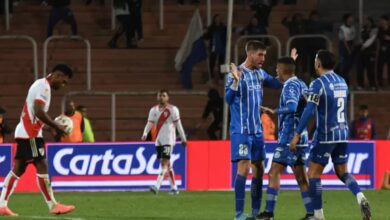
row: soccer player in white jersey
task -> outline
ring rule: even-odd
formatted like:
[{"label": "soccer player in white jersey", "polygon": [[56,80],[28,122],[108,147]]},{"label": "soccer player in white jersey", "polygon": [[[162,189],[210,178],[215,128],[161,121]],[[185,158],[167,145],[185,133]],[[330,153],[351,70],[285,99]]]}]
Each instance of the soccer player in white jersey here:
[{"label": "soccer player in white jersey", "polygon": [[314,112],[316,112],[316,129],[309,158],[309,167],[308,171],[309,181],[309,193],[314,211],[314,217],[310,219],[321,220],[325,219],[322,207],[322,194],[321,175],[330,158],[332,159],[337,177],[343,182],[356,197],[361,209],[363,220],[367,220],[371,219],[370,207],[368,202],[354,177],[349,173],[347,168],[348,156],[348,139],[349,133],[347,117],[347,106],[348,86],[345,80],[333,71],[336,62],[334,54],[326,50],[320,50],[317,54],[315,60],[315,68],[320,77],[312,81],[308,93],[307,104],[301,117],[293,138],[290,142],[290,150],[296,153],[298,143],[307,124]]},{"label": "soccer player in white jersey", "polygon": [[72,205],[65,205],[58,203],[54,197],[49,178],[47,162],[45,158],[45,146],[42,134],[42,127],[45,125],[49,126],[56,130],[58,134],[64,134],[64,127],[53,121],[48,114],[51,98],[51,90],[58,90],[66,85],[73,74],[72,70],[67,65],[59,64],[54,67],[52,71],[47,77],[36,80],[30,88],[21,113],[20,121],[15,130],[15,140],[17,144],[17,148],[15,156],[13,169],[10,171],[5,179],[0,198],[0,215],[7,216],[18,216],[8,208],[8,201],[16,186],[18,181],[25,171],[26,168],[30,163],[34,165],[37,171],[37,184],[40,189],[49,208],[49,213],[54,215],[69,213],[76,208]]},{"label": "soccer player in white jersey", "polygon": [[161,171],[157,178],[156,185],[151,187],[150,190],[155,194],[157,194],[166,175],[168,176],[171,186],[171,194],[178,194],[179,192],[175,183],[174,171],[172,166],[170,160],[171,155],[176,142],[176,129],[177,129],[181,139],[183,145],[186,146],[186,142],[187,142],[183,127],[181,123],[179,111],[177,107],[168,103],[169,99],[169,94],[167,90],[161,89],[157,95],[158,104],[151,108],[149,112],[148,121],[146,125],[141,139],[145,141],[149,132],[154,124],[156,127],[157,136],[155,144],[156,146],[157,157],[160,161],[161,167]]}]

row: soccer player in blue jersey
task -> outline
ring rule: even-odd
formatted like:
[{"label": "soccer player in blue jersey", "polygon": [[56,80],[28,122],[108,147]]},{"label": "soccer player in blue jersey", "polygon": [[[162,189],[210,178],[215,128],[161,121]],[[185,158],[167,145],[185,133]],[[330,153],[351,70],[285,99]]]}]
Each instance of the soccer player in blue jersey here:
[{"label": "soccer player in blue jersey", "polygon": [[[232,63],[225,88],[226,93],[225,98],[230,107],[231,117],[230,127],[231,147],[231,158],[232,162],[237,163],[238,170],[234,185],[235,191],[235,220],[255,219],[259,212],[261,206],[262,190],[264,167],[263,163],[265,156],[263,135],[260,117],[260,107],[262,103],[263,90],[263,86],[278,89],[283,86],[278,80],[267,73],[261,68],[264,63],[266,54],[266,47],[261,41],[247,41],[245,48],[246,52],[246,60],[238,67]],[[251,186],[252,212],[252,216],[248,217],[244,214],[245,188],[246,179],[252,164],[252,172],[253,176]]]},{"label": "soccer player in blue jersey", "polygon": [[346,184],[346,185],[356,197],[362,212],[363,220],[371,219],[370,207],[368,201],[365,197],[353,176],[348,172],[347,165],[348,154],[347,153],[348,135],[349,131],[347,117],[347,104],[348,86],[343,78],[334,72],[333,69],[336,63],[335,57],[331,52],[324,50],[320,50],[317,54],[315,60],[315,68],[320,77],[313,81],[310,86],[308,93],[307,104],[295,132],[294,137],[290,143],[290,150],[295,152],[297,149],[297,144],[302,136],[309,119],[316,109],[316,130],[311,149],[309,159],[310,160],[308,173],[309,179],[309,193],[314,210],[314,219],[320,220],[325,219],[322,207],[322,189],[320,176],[329,160],[331,158],[334,164],[334,169],[339,179]]},{"label": "soccer player in blue jersey", "polygon": [[310,198],[308,194],[309,186],[305,168],[306,155],[306,151],[308,144],[308,134],[305,128],[302,134],[296,152],[290,152],[288,145],[293,137],[295,127],[297,126],[304,109],[306,102],[304,95],[307,90],[306,84],[295,76],[295,63],[293,58],[289,57],[283,57],[278,60],[276,70],[278,77],[284,84],[280,97],[279,107],[274,110],[263,106],[263,111],[278,115],[278,144],[275,150],[269,174],[269,182],[266,195],[266,204],[265,211],[258,215],[256,219],[265,220],[274,220],[274,211],[280,187],[280,174],[285,170],[287,166],[291,167],[301,191],[301,195],[306,209],[306,216],[302,220],[307,219],[313,215],[313,209],[310,202]]}]

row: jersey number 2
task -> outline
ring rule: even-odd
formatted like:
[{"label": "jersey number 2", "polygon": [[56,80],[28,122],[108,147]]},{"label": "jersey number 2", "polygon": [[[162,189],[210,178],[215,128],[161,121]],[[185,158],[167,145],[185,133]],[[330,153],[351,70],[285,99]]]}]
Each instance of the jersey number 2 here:
[{"label": "jersey number 2", "polygon": [[345,103],[344,98],[338,98],[337,101],[337,108],[338,106],[337,115],[337,121],[340,123],[344,123],[345,121],[345,116],[344,112],[345,108]]}]

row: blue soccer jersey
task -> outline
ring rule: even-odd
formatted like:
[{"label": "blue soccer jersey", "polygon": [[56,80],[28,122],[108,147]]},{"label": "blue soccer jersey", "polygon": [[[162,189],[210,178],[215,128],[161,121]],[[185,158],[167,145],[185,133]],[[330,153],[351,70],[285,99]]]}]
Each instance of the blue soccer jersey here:
[{"label": "blue soccer jersey", "polygon": [[349,134],[347,115],[347,105],[348,87],[344,79],[332,71],[330,71],[322,75],[311,83],[308,93],[308,103],[300,123],[297,129],[298,134],[302,132],[303,127],[306,127],[307,120],[306,117],[306,110],[316,106],[317,112],[315,139],[314,140],[320,143],[338,143],[347,142]]},{"label": "blue soccer jersey", "polygon": [[[307,87],[306,84],[295,76],[293,76],[287,80],[284,84],[280,97],[279,106],[276,110],[278,117],[278,143],[283,144],[288,144],[293,137],[296,127],[298,126],[299,120],[302,114],[306,104],[306,101],[304,95],[307,91]],[[302,132],[300,140],[297,145],[299,147],[304,147],[308,146],[308,133],[306,127]]]},{"label": "blue soccer jersey", "polygon": [[229,73],[226,85],[225,86],[225,98],[230,107],[231,116],[230,129],[230,134],[255,134],[262,133],[262,128],[260,116],[260,107],[262,103],[263,95],[263,86],[274,88],[281,88],[282,84],[276,78],[271,76],[261,69],[250,70],[242,65],[238,67],[243,70],[242,76],[240,78],[237,87],[234,87],[233,82],[234,79],[232,73]]}]

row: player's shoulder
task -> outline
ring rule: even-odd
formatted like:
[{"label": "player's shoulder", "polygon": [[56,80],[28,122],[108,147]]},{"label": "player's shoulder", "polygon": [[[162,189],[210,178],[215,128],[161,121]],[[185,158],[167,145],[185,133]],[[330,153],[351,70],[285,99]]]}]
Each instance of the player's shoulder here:
[{"label": "player's shoulder", "polygon": [[173,111],[178,111],[179,110],[177,106],[170,104],[169,105],[168,103],[167,108]]}]

